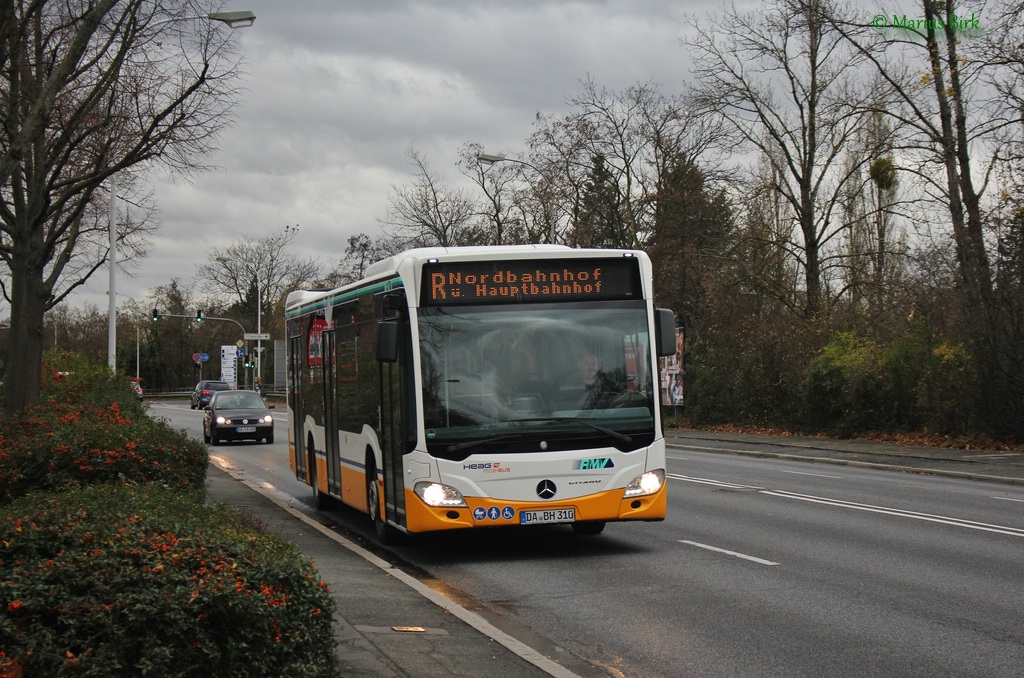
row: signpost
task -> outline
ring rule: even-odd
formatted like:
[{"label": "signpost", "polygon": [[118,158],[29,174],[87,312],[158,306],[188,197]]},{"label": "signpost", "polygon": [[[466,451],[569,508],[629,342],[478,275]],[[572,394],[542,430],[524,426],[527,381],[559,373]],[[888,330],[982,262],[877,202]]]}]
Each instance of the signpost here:
[{"label": "signpost", "polygon": [[233,345],[223,345],[221,348],[221,376],[222,380],[228,382],[234,390],[237,386],[237,365],[236,350],[241,352],[241,348],[237,348]]}]

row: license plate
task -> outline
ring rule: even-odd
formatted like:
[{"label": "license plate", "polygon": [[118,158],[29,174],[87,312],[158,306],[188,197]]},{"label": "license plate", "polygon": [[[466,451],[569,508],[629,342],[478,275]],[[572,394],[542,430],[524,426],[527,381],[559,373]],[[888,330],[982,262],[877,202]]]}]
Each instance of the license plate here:
[{"label": "license plate", "polygon": [[237,427],[236,430],[237,433],[252,433],[256,432],[256,427]]},{"label": "license plate", "polygon": [[575,521],[575,508],[551,508],[553,509],[522,511],[520,513],[520,525],[537,524],[569,523]]}]

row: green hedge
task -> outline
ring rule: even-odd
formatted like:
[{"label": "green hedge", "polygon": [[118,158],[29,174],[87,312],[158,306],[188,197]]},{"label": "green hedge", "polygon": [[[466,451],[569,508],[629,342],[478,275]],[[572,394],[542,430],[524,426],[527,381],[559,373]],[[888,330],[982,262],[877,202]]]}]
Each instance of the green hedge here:
[{"label": "green hedge", "polygon": [[104,486],[66,492],[30,495],[5,507],[0,516],[0,647],[7,658],[16,660],[26,676],[170,676],[337,675],[332,628],[333,600],[314,569],[293,545],[252,529],[241,516],[225,506],[203,504],[201,495],[158,487]]}]

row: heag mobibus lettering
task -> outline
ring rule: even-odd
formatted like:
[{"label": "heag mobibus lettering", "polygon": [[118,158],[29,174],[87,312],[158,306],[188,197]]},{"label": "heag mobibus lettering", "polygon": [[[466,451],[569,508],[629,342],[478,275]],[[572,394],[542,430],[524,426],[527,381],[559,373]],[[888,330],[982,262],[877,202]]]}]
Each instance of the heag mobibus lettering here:
[{"label": "heag mobibus lettering", "polygon": [[511,471],[510,467],[506,466],[502,466],[500,462],[495,462],[491,463],[472,463],[463,465],[464,470],[481,470],[485,473],[507,473]]}]

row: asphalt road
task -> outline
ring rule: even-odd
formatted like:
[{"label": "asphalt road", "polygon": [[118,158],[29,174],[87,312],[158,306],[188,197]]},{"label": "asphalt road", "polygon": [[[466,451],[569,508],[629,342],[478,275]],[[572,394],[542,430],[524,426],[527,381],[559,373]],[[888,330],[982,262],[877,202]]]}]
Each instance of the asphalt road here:
[{"label": "asphalt road", "polygon": [[[391,552],[423,576],[536,646],[548,639],[602,667],[604,674],[630,676],[1020,676],[1024,660],[1024,487],[851,467],[757,458],[694,449],[705,445],[682,443],[669,451],[669,518],[661,524],[610,524],[602,536],[581,538],[560,527],[437,535],[394,547]],[[274,445],[241,444],[211,448],[211,455],[273,492],[309,507],[310,490],[290,476],[282,434]],[[200,414],[176,405],[153,404],[152,411],[199,436]],[[354,511],[323,513],[323,518],[356,536],[370,536],[369,522]]]}]

